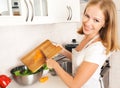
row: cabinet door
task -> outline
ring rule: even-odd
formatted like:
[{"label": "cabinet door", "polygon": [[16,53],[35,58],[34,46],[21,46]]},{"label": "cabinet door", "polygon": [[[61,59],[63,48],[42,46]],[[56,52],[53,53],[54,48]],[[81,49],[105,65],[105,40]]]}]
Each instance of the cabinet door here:
[{"label": "cabinet door", "polygon": [[54,22],[62,22],[63,20],[66,21],[68,17],[68,12],[66,0],[48,0],[48,17],[53,19],[51,20]]},{"label": "cabinet door", "polygon": [[31,21],[33,24],[37,24],[52,23],[67,22],[80,22],[80,2],[79,0],[73,1],[75,0],[30,0],[31,4],[32,2],[30,9],[31,7],[32,13],[31,12],[32,16]]},{"label": "cabinet door", "polygon": [[[21,7],[22,7],[26,6],[21,2],[24,2],[24,0],[0,0],[0,7],[1,5],[0,9],[1,13],[0,20],[0,25],[2,26],[6,25],[4,26],[9,25],[11,25],[24,24],[26,19],[26,15],[25,15],[21,12],[23,11]],[[24,12],[26,10],[24,7]]]},{"label": "cabinet door", "polygon": [[80,15],[81,17],[80,10],[80,0],[67,0],[68,4],[67,4],[71,9],[71,17],[70,22],[80,22]]},{"label": "cabinet door", "polygon": [[80,22],[80,1],[78,0],[48,0],[48,15],[49,17],[53,17],[56,23],[57,22]]},{"label": "cabinet door", "polygon": [[8,1],[6,0],[0,0],[0,16],[5,16],[10,15],[8,4]]},{"label": "cabinet door", "polygon": [[[46,0],[1,0],[0,3],[1,8],[0,6],[1,15],[0,17],[1,21],[0,19],[0,25],[21,25],[32,24],[36,22],[36,23],[40,23],[38,22],[38,17],[41,17],[42,20],[41,13],[41,9],[38,8],[41,8],[41,2]],[[36,16],[37,19],[37,21],[36,19],[33,23],[33,20]],[[41,19],[40,21],[42,22]]]},{"label": "cabinet door", "polygon": [[[6,4],[5,7],[8,8],[7,12],[9,12],[9,16],[7,17],[2,17],[1,19],[5,20],[3,21],[5,22],[0,21],[1,24],[1,22],[6,25],[7,22],[9,25],[14,24],[12,25],[21,24],[44,24],[51,23],[68,22],[80,22],[80,5],[79,0],[73,1],[75,0],[6,0],[7,1],[2,3]],[[1,6],[1,2],[0,4]]]}]

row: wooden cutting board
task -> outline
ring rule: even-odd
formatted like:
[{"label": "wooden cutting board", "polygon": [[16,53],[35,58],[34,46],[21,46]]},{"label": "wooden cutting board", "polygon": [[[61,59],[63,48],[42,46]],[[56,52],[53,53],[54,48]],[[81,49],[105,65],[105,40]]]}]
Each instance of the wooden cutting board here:
[{"label": "wooden cutting board", "polygon": [[22,58],[21,59],[22,63],[24,63],[32,72],[36,72],[39,68],[40,69],[45,63],[47,57],[48,59],[52,58],[62,50],[62,48],[61,47],[54,44],[49,40],[46,40],[34,49],[31,51],[26,55]]}]

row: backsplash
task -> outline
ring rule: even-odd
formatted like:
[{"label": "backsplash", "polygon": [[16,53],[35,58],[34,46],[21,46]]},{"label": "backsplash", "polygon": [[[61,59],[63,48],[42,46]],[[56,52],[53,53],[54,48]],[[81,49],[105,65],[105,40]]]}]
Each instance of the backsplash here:
[{"label": "backsplash", "polygon": [[78,26],[78,24],[76,23],[68,23],[64,24],[63,23],[59,24],[43,25],[21,26],[12,26],[4,27],[6,26],[0,27],[0,42],[1,40],[0,47],[0,61],[1,59],[0,66],[0,75],[1,73],[5,74],[9,74],[9,70],[13,67],[19,64],[22,64],[20,60],[20,58],[30,51],[31,50],[37,46],[42,42],[47,39],[51,39],[50,40],[59,44],[62,44],[70,42],[74,37],[75,39],[77,38],[76,33]]}]

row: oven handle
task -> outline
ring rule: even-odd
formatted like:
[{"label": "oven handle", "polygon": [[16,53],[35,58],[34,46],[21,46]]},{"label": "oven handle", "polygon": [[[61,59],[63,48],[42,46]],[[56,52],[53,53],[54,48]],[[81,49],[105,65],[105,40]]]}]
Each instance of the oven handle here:
[{"label": "oven handle", "polygon": [[103,67],[102,65],[100,76],[101,75],[102,78],[105,74],[106,73],[109,71],[110,67],[109,61],[107,60],[106,59],[106,63]]}]

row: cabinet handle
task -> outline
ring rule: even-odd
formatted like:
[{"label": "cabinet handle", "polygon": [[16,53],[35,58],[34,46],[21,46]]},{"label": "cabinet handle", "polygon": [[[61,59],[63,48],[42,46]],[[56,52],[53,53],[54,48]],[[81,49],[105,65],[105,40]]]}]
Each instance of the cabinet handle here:
[{"label": "cabinet handle", "polygon": [[29,14],[29,10],[28,5],[26,0],[24,0],[24,1],[26,5],[27,10],[26,19],[26,23],[28,20]]},{"label": "cabinet handle", "polygon": [[67,8],[69,12],[69,14],[67,20],[71,20],[72,18],[72,8],[69,6],[67,6]]},{"label": "cabinet handle", "polygon": [[33,21],[34,15],[34,10],[33,5],[31,1],[32,0],[29,0],[29,2],[32,8],[32,14],[31,21]]},{"label": "cabinet handle", "polygon": [[70,12],[70,16],[69,20],[73,19],[72,18],[72,9],[73,8],[69,7]]},{"label": "cabinet handle", "polygon": [[67,22],[70,18],[70,10],[69,6],[67,6],[68,11],[68,15]]},{"label": "cabinet handle", "polygon": [[29,10],[28,5],[26,0],[24,0],[24,1],[26,5],[27,10],[26,19],[26,23],[28,20],[29,14]]}]

